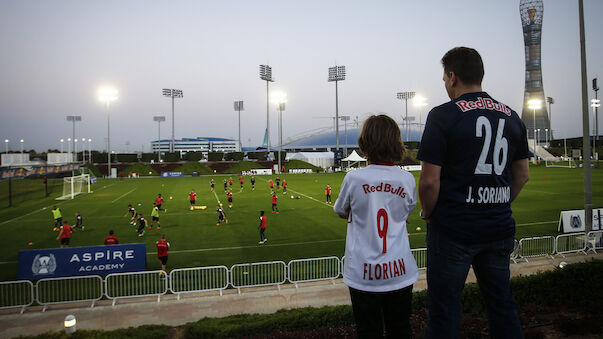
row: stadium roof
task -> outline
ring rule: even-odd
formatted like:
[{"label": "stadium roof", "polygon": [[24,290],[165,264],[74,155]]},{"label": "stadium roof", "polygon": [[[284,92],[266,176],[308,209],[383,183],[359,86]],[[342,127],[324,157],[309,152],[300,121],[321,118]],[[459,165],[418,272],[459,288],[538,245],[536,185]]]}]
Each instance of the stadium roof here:
[{"label": "stadium roof", "polygon": [[[196,138],[187,138],[175,139],[175,142],[200,141],[237,141],[233,139],[224,138],[212,137],[198,137]],[[160,142],[169,142],[172,140],[170,139],[161,139]],[[153,140],[152,142],[157,142],[157,140]]]}]

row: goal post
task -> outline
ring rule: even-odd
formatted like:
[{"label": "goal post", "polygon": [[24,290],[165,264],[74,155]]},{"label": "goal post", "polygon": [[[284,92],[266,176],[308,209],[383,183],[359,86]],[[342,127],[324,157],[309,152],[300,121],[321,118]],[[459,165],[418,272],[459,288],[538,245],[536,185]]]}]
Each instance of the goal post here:
[{"label": "goal post", "polygon": [[83,174],[77,176],[67,177],[63,178],[63,191],[61,196],[55,199],[58,200],[74,199],[76,195],[82,193],[86,190],[87,193],[90,193],[90,174]]},{"label": "goal post", "polygon": [[545,159],[545,163],[546,167],[552,167],[571,168],[576,168],[577,166],[576,162],[570,157],[564,158],[566,157],[561,157],[561,158],[553,160],[554,159]]}]

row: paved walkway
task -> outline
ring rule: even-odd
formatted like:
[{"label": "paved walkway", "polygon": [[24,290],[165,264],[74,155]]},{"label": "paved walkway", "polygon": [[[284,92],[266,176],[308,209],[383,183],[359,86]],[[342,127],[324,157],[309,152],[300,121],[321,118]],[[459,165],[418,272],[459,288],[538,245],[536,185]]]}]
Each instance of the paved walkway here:
[{"label": "paved walkway", "polygon": [[[49,306],[44,313],[40,306],[28,307],[23,314],[19,314],[19,309],[0,310],[0,338],[10,338],[22,335],[36,335],[49,331],[59,331],[63,329],[64,318],[71,313],[76,316],[78,329],[100,329],[111,330],[119,328],[134,327],[149,324],[161,324],[176,326],[195,321],[205,317],[222,317],[230,315],[248,313],[273,313],[281,309],[290,309],[311,306],[315,307],[350,304],[349,291],[339,278],[334,282],[320,282],[300,284],[298,289],[293,285],[282,285],[279,291],[278,287],[243,289],[239,295],[235,289],[225,290],[222,297],[218,292],[183,295],[179,301],[175,295],[164,295],[159,303],[156,298],[139,298],[118,301],[114,307],[109,300],[101,300],[91,309],[90,303],[58,305]],[[511,265],[511,276],[528,275],[542,271],[551,270],[562,261],[569,263],[586,261],[592,258],[603,260],[603,254],[591,254],[586,256],[582,254],[572,254],[564,258],[537,258]],[[414,290],[421,290],[426,288],[425,270],[422,270],[418,282],[414,286]],[[470,272],[467,282],[475,282],[474,274]]]}]

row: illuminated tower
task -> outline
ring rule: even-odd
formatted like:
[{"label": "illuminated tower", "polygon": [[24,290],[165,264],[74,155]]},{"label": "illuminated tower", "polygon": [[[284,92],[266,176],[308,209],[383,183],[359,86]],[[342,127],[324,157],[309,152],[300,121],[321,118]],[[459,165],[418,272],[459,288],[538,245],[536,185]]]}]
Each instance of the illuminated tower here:
[{"label": "illuminated tower", "polygon": [[[540,133],[536,135],[540,141],[545,140],[545,129],[550,129],[550,120],[547,113],[544,94],[541,67],[541,36],[543,16],[543,0],[520,0],[520,14],[522,23],[525,49],[525,86],[524,99],[522,113],[522,119],[527,127],[528,138],[534,138],[534,131],[540,128]],[[535,99],[541,100],[542,108],[534,110],[528,107],[528,100]]]}]

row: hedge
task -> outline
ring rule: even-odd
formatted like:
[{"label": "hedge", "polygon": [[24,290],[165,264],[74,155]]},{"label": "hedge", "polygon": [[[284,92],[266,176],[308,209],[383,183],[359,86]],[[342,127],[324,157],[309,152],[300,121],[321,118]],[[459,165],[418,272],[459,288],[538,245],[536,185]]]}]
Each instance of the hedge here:
[{"label": "hedge", "polygon": [[222,152],[209,152],[208,155],[208,160],[211,161],[222,161],[224,157],[224,153]]},{"label": "hedge", "polygon": [[187,152],[184,157],[185,160],[188,161],[198,161],[204,159],[203,153],[201,152]]},{"label": "hedge", "polygon": [[180,157],[180,153],[178,152],[166,152],[163,158],[161,159],[164,160],[166,162],[177,162],[181,160]]},{"label": "hedge", "polygon": [[189,161],[191,162],[187,162],[173,170],[176,171],[180,171],[184,172],[185,175],[190,175],[194,172],[198,173],[199,174],[213,174],[213,170],[202,164],[197,161]]},{"label": "hedge", "polygon": [[266,152],[262,151],[258,152],[248,152],[247,155],[248,159],[261,160],[265,160]]},{"label": "hedge", "polygon": [[230,152],[225,154],[224,160],[229,161],[239,161],[243,160],[244,157],[244,153],[242,152]]}]

